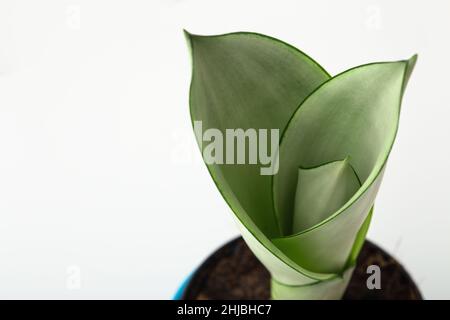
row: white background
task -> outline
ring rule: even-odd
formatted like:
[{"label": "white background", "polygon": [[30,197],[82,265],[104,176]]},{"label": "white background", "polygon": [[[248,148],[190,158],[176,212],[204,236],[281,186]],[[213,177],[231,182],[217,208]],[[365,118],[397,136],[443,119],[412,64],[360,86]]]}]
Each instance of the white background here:
[{"label": "white background", "polygon": [[449,55],[450,1],[334,1],[211,1],[165,0],[143,1],[47,0],[43,1],[1,0],[0,5],[0,298],[170,298],[181,281],[212,251],[237,234],[230,211],[216,189],[200,158],[190,125],[188,109],[188,89],[190,78],[190,62],[182,28],[194,33],[211,34],[238,31],[255,31],[280,38],[308,53],[333,74],[366,62],[404,59],[415,53],[419,53],[419,60],[407,90],[403,105],[400,130],[378,198],[369,237],[396,256],[410,271],[426,298],[450,298],[450,185],[450,124]]}]

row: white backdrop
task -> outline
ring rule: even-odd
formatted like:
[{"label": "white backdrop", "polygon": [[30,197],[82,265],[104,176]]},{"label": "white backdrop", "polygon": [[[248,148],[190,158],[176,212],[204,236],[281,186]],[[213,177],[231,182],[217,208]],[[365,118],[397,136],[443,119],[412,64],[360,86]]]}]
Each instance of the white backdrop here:
[{"label": "white backdrop", "polygon": [[427,298],[450,298],[450,217],[449,186],[450,92],[448,83],[450,47],[448,40],[450,1],[383,1],[379,0],[325,1],[233,1],[155,0],[151,1],[71,0],[1,0],[0,5],[0,298],[170,298],[178,285],[210,252],[237,234],[230,211],[220,196],[200,159],[190,124],[188,109],[188,89],[190,78],[190,62],[182,28],[195,33],[210,34],[238,31],[255,31],[280,38],[308,53],[333,74],[357,65],[374,61],[404,59],[418,52],[419,60],[404,99],[399,133],[378,198],[369,237],[392,253],[407,267]]}]

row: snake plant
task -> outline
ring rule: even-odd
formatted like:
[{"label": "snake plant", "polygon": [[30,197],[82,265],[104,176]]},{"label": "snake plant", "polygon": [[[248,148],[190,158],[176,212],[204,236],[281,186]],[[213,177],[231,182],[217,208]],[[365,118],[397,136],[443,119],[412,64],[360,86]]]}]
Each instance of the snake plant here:
[{"label": "snake plant", "polygon": [[[201,122],[202,130],[212,129],[223,134],[229,129],[276,129],[281,133],[273,148],[277,155],[272,174],[261,174],[261,162],[231,164],[223,161],[205,161],[211,176],[223,197],[233,212],[243,237],[250,248],[271,274],[271,294],[273,299],[340,299],[347,286],[370,224],[375,199],[397,131],[402,97],[417,56],[407,60],[364,64],[333,76],[306,54],[284,42],[261,34],[242,32],[210,36],[199,36],[185,32],[192,55],[192,75],[189,104],[193,124]],[[208,147],[197,134],[201,151],[205,152]]]}]

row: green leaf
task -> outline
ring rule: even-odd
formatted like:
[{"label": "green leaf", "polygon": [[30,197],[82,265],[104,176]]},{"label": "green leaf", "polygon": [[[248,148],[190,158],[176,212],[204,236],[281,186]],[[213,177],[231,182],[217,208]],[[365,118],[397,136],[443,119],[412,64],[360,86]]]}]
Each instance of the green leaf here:
[{"label": "green leaf", "polygon": [[336,300],[341,299],[351,278],[354,268],[348,268],[340,277],[336,277],[327,281],[319,281],[314,283],[301,286],[294,286],[279,282],[275,279],[271,278],[271,293],[272,299],[293,300]]},{"label": "green leaf", "polygon": [[387,159],[393,144],[397,132],[401,100],[405,84],[414,64],[409,61],[378,63],[370,64],[351,69],[333,78],[321,86],[305,100],[293,116],[281,139],[279,172],[273,179],[273,189],[276,212],[280,221],[285,221],[294,209],[297,178],[292,173],[299,167],[314,167],[326,163],[349,157],[351,164],[362,183],[361,187],[341,208],[319,223],[294,235],[272,239],[279,249],[295,262],[308,270],[321,273],[340,273],[346,265],[357,237],[373,205],[382,177]]},{"label": "green leaf", "polygon": [[355,193],[361,185],[357,176],[349,163],[348,158],[341,161],[334,161],[318,167],[310,168],[299,168],[298,173],[298,180],[296,190],[293,217],[288,217],[284,224],[288,230],[287,235],[300,232],[312,227],[327,218],[345,204]]},{"label": "green leaf", "polygon": [[372,207],[357,235],[347,263],[347,267],[354,266],[356,263],[359,254],[364,244],[367,233],[368,232],[373,213],[374,207]]},{"label": "green leaf", "polygon": [[[203,129],[218,128],[225,136],[225,130],[230,128],[255,129],[278,129],[282,132],[298,105],[318,86],[329,78],[328,74],[308,56],[294,48],[278,40],[258,34],[241,32],[216,36],[200,36],[187,34],[191,46],[193,70],[190,92],[191,121],[202,121]],[[272,237],[280,234],[273,208],[271,185],[271,177],[260,175],[260,164],[252,165],[215,164],[208,166],[212,176],[227,201],[228,194],[233,193],[243,209],[242,211],[232,207],[239,218],[247,214],[265,235]]]}]

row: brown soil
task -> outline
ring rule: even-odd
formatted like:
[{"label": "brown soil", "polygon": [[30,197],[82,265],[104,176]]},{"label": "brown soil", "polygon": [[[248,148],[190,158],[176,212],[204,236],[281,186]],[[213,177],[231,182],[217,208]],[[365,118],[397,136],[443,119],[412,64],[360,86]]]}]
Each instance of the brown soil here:
[{"label": "brown soil", "polygon": [[[195,300],[216,299],[270,299],[270,275],[263,265],[256,258],[240,237],[223,246],[212,255],[197,269],[184,293],[183,298]],[[366,241],[357,262],[357,266],[344,296],[344,300],[359,300],[363,299],[382,300],[417,300],[422,299],[420,292],[406,270],[393,258],[383,250],[371,242]],[[366,272],[368,265],[378,265],[381,270],[381,290],[367,290],[366,281],[369,276]]]}]

